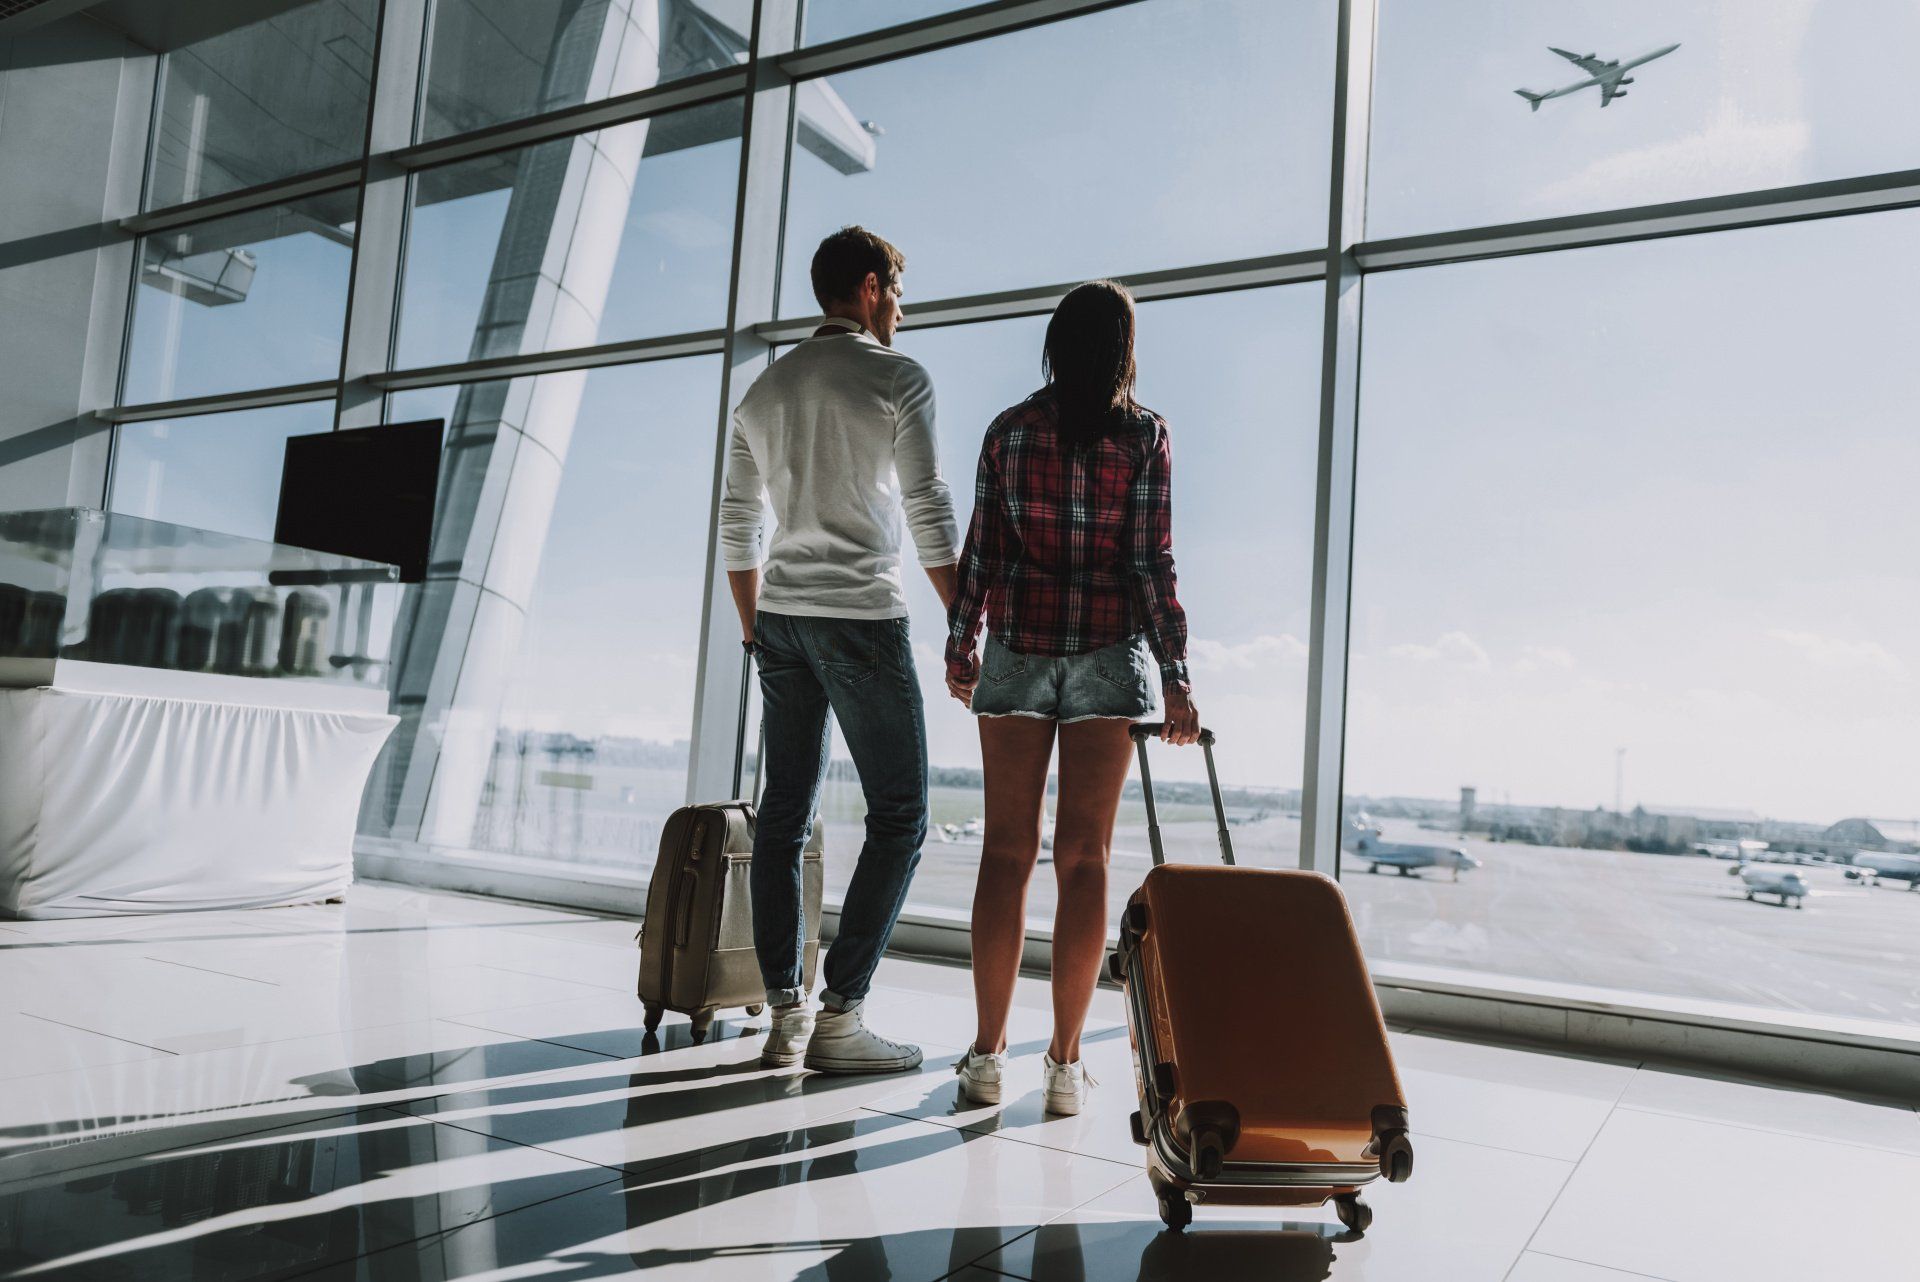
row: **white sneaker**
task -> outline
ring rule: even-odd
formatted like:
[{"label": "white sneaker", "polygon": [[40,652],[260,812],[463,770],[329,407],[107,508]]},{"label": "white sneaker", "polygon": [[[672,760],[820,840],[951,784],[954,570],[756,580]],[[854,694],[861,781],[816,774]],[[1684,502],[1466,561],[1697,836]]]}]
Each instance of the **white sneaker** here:
[{"label": "white sneaker", "polygon": [[954,1068],[959,1077],[959,1089],[962,1097],[976,1104],[990,1106],[999,1105],[1002,1099],[1002,1085],[1007,1059],[1005,1053],[980,1053],[970,1048]]},{"label": "white sneaker", "polygon": [[1081,1112],[1092,1087],[1098,1084],[1087,1071],[1082,1060],[1066,1064],[1056,1063],[1049,1054],[1043,1057],[1044,1091],[1045,1111],[1064,1116],[1076,1115]]},{"label": "white sneaker", "polygon": [[760,1063],[766,1067],[787,1067],[799,1062],[804,1054],[814,1027],[814,1018],[805,1003],[801,1002],[785,1009],[775,1008],[771,1011],[772,1022],[762,1049]]},{"label": "white sneaker", "polygon": [[904,1071],[918,1067],[924,1058],[919,1047],[884,1038],[864,1027],[861,1011],[863,1002],[843,1011],[821,1010],[805,1055],[805,1067],[821,1072],[854,1074]]}]

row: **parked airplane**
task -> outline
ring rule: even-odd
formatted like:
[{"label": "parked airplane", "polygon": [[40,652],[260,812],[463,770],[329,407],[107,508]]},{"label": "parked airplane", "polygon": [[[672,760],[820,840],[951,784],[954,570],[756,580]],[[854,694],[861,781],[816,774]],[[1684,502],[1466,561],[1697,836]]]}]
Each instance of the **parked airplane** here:
[{"label": "parked airplane", "polygon": [[1588,75],[1589,79],[1565,87],[1538,93],[1525,89],[1516,89],[1516,93],[1528,101],[1532,110],[1537,112],[1543,101],[1569,95],[1589,87],[1598,86],[1601,90],[1601,107],[1606,107],[1614,98],[1626,96],[1625,86],[1635,81],[1627,72],[1672,52],[1681,46],[1675,43],[1623,63],[1619,60],[1601,61],[1593,54],[1582,56],[1560,48],[1549,47],[1550,51],[1572,62]]},{"label": "parked airplane", "polygon": [[1906,881],[1908,891],[1920,891],[1920,855],[1914,855],[1861,851],[1854,855],[1852,867],[1844,873],[1850,879],[1877,883],[1881,881]]},{"label": "parked airplane", "polygon": [[1740,876],[1746,887],[1745,898],[1753,901],[1756,894],[1778,895],[1782,907],[1802,908],[1809,892],[1805,881],[1797,871],[1775,865],[1760,865],[1744,862],[1729,870],[1729,874]]},{"label": "parked airplane", "polygon": [[1368,873],[1376,873],[1383,867],[1393,868],[1402,876],[1413,876],[1417,870],[1430,867],[1451,869],[1453,881],[1458,881],[1460,871],[1481,868],[1481,862],[1460,848],[1434,845],[1385,842],[1382,838],[1382,830],[1372,824],[1365,814],[1347,821],[1342,846],[1359,858],[1368,861]]}]

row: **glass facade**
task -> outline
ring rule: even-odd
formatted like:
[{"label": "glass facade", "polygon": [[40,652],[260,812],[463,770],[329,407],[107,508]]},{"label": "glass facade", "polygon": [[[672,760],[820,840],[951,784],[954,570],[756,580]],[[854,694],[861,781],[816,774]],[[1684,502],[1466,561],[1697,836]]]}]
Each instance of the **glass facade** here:
[{"label": "glass facade", "polygon": [[414,178],[396,357],[400,368],[543,351],[718,327],[725,318],[739,160],[740,104],[723,103],[426,170]]},{"label": "glass facade", "polygon": [[433,10],[425,86],[417,129],[421,141],[443,138],[534,115],[635,92],[744,62],[754,0],[440,0]]},{"label": "glass facade", "polygon": [[[1896,213],[1397,273],[1371,284],[1362,397],[1347,780],[1349,816],[1379,830],[1380,877],[1350,848],[1343,874],[1372,955],[1830,1014],[1920,1020],[1912,973],[1911,897],[1866,889],[1830,860],[1856,848],[1829,831],[1847,817],[1884,814],[1920,769],[1912,734],[1920,656],[1920,519],[1906,495],[1920,446],[1904,425],[1916,382],[1902,355],[1920,335],[1912,252],[1920,215]],[[1748,901],[1740,842],[1758,870],[1795,874],[1810,892],[1804,913]],[[1465,850],[1482,864],[1452,882],[1443,867],[1415,882],[1394,872],[1393,847]],[[1569,297],[1582,303],[1547,326],[1529,321]],[[1845,280],[1846,308],[1805,308],[1803,300],[1835,296]]]},{"label": "glass facade", "polygon": [[[1274,5],[1261,0],[1166,0],[1139,4],[834,76],[829,84],[862,129],[853,147],[795,154],[790,178],[782,313],[793,317],[818,313],[805,268],[819,239],[845,223],[879,228],[906,253],[908,299],[943,298],[1106,275],[1260,256],[1310,248],[1325,239],[1333,24],[1332,4]],[[1235,129],[1235,119],[1262,121],[1257,132]],[[1128,69],[1151,64],[1156,73],[1142,78]]]},{"label": "glass facade", "polygon": [[[1620,0],[1571,21],[1559,8],[1505,0],[1464,5],[1446,0],[1380,0],[1368,187],[1368,235],[1377,238],[1522,221],[1906,169],[1920,163],[1920,144],[1906,124],[1920,111],[1920,88],[1905,71],[1905,52],[1920,41],[1920,10],[1902,0],[1863,0],[1851,5],[1755,5],[1744,0]],[[1530,108],[1513,90],[1552,91],[1590,79],[1568,56],[1626,63],[1675,45],[1671,52],[1627,71],[1631,85],[1603,109],[1594,86]]]},{"label": "glass facade", "polygon": [[265,16],[233,22],[237,9],[200,4],[153,6],[138,19],[157,28],[137,33],[167,51],[160,60],[146,208],[159,208],[215,196],[359,160],[365,146],[378,10],[377,0],[311,0],[307,2],[255,7]]},{"label": "glass facade", "polygon": [[328,431],[334,427],[335,405],[329,400],[125,424],[117,431],[109,508],[135,516],[250,538],[272,540],[287,438]]},{"label": "glass facade", "polygon": [[[1037,385],[1047,286],[1115,272],[1140,277],[1140,396],[1173,426],[1177,558],[1198,704],[1213,729],[1241,861],[1338,868],[1376,961],[1911,1024],[1920,1017],[1898,860],[1920,851],[1912,746],[1915,525],[1909,514],[1913,212],[1818,218],[1741,193],[1908,168],[1908,10],[1874,0],[1878,25],[1812,5],[1760,16],[1727,0],[1615,6],[1569,31],[1526,6],[1379,0],[1368,105],[1351,118],[1366,220],[1327,254],[1338,16],[1333,1],[1150,0],[1006,12],[951,0],[435,0],[424,9],[339,0],[252,13],[198,3],[163,37],[141,238],[112,461],[115,509],[244,535],[268,532],[287,435],[434,416],[449,424],[431,568],[393,620],[395,731],[363,808],[362,835],[424,868],[499,865],[635,896],[668,809],[731,789],[738,650],[710,535],[727,406],[816,310],[806,267],[820,235],[862,222],[905,250],[908,304],[930,304],[897,339],[935,378],[943,465],[965,521],[982,429]],[[942,614],[924,577],[908,571],[913,636],[928,708],[934,827],[909,908],[953,920],[970,906],[982,808],[977,730],[941,682]],[[1538,253],[1562,216],[1721,196],[1752,228],[1622,224],[1618,244]],[[1160,749],[1154,763],[1174,858],[1215,857],[1199,756]],[[838,745],[825,799],[830,897],[844,887],[862,836],[860,790]],[[1600,85],[1530,104],[1511,91],[1571,87],[1586,54],[1625,60],[1675,44],[1602,109]],[[1369,242],[1508,222],[1523,230],[1411,263],[1369,257]],[[1138,785],[1128,786],[1115,849],[1117,901],[1147,864]],[[1801,912],[1748,901],[1751,878],[1789,865],[1809,889]],[[367,136],[435,143],[373,156],[374,188],[312,174],[358,158]],[[405,84],[372,85],[373,28],[422,60]],[[793,77],[745,97],[755,23]],[[1316,634],[1345,680],[1308,697]],[[1325,263],[1357,261],[1365,287],[1329,291]],[[1340,786],[1345,823],[1304,838]],[[1046,925],[1053,881],[1042,868],[1028,910]],[[1350,594],[1340,502],[1353,498]],[[241,190],[215,212],[180,205]]]},{"label": "glass facade", "polygon": [[160,401],[337,378],[354,238],[355,194],[334,192],[150,235],[141,241],[139,286],[135,294],[123,400],[134,402]]},{"label": "glass facade", "polygon": [[[697,657],[711,459],[674,443],[712,430],[719,358],[700,357],[395,394],[387,406],[390,420],[445,419],[452,450],[467,452],[476,437],[492,439],[478,448],[498,456],[491,470],[530,495],[509,509],[498,535],[516,542],[532,574],[509,580],[494,574],[494,588],[517,597],[505,624],[477,640],[502,647],[506,657],[492,691],[492,722],[476,713],[459,728],[463,752],[442,752],[442,767],[469,769],[474,813],[449,817],[455,827],[471,825],[471,849],[640,874],[651,868],[661,825],[685,799]],[[390,753],[383,766],[390,775],[406,766]],[[411,604],[421,623],[419,605],[431,595],[422,589]],[[450,477],[466,464],[449,460]],[[451,793],[457,780],[437,781]]]}]

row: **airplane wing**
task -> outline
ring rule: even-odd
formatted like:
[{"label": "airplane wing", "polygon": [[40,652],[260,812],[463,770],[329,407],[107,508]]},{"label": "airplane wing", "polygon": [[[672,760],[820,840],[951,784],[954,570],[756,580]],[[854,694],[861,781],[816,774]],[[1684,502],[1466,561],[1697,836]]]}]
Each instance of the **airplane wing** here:
[{"label": "airplane wing", "polygon": [[1619,82],[1616,78],[1600,80],[1599,85],[1601,92],[1601,107],[1606,107],[1620,91]]},{"label": "airplane wing", "polygon": [[1590,76],[1596,76],[1609,69],[1609,64],[1592,55],[1578,55],[1564,49],[1549,46],[1550,51],[1566,59],[1579,67]]}]

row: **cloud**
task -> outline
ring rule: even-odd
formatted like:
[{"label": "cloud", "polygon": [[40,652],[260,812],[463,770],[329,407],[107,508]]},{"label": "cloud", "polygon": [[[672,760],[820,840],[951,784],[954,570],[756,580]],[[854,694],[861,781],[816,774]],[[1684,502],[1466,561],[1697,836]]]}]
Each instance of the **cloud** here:
[{"label": "cloud", "polygon": [[1831,672],[1864,674],[1888,677],[1903,681],[1908,680],[1911,674],[1905,663],[1883,645],[1872,641],[1852,641],[1808,632],[1773,629],[1767,635],[1797,651],[1816,668]]},{"label": "cloud", "polygon": [[694,249],[719,247],[730,243],[730,233],[727,224],[712,217],[683,210],[658,210],[645,215],[641,220],[641,228],[678,248]]},{"label": "cloud", "polygon": [[1450,631],[1443,634],[1431,645],[1405,643],[1388,647],[1386,653],[1392,657],[1420,664],[1441,663],[1482,671],[1490,669],[1491,661],[1487,651],[1476,641],[1464,632]]},{"label": "cloud", "polygon": [[1308,644],[1289,634],[1261,635],[1246,641],[1230,645],[1208,639],[1195,639],[1190,642],[1189,659],[1194,669],[1206,671],[1240,670],[1251,671],[1276,665],[1303,661],[1309,653]]},{"label": "cloud", "polygon": [[1544,670],[1572,670],[1578,663],[1571,652],[1561,647],[1549,646],[1525,646],[1522,651],[1522,657],[1513,664],[1516,671],[1526,673]]},{"label": "cloud", "polygon": [[1723,100],[1714,119],[1700,129],[1674,139],[1600,157],[1567,178],[1538,189],[1534,203],[1546,210],[1605,208],[1692,198],[1704,192],[1738,191],[1790,184],[1802,176],[1813,136],[1805,121],[1755,121],[1743,118],[1737,108]]}]

